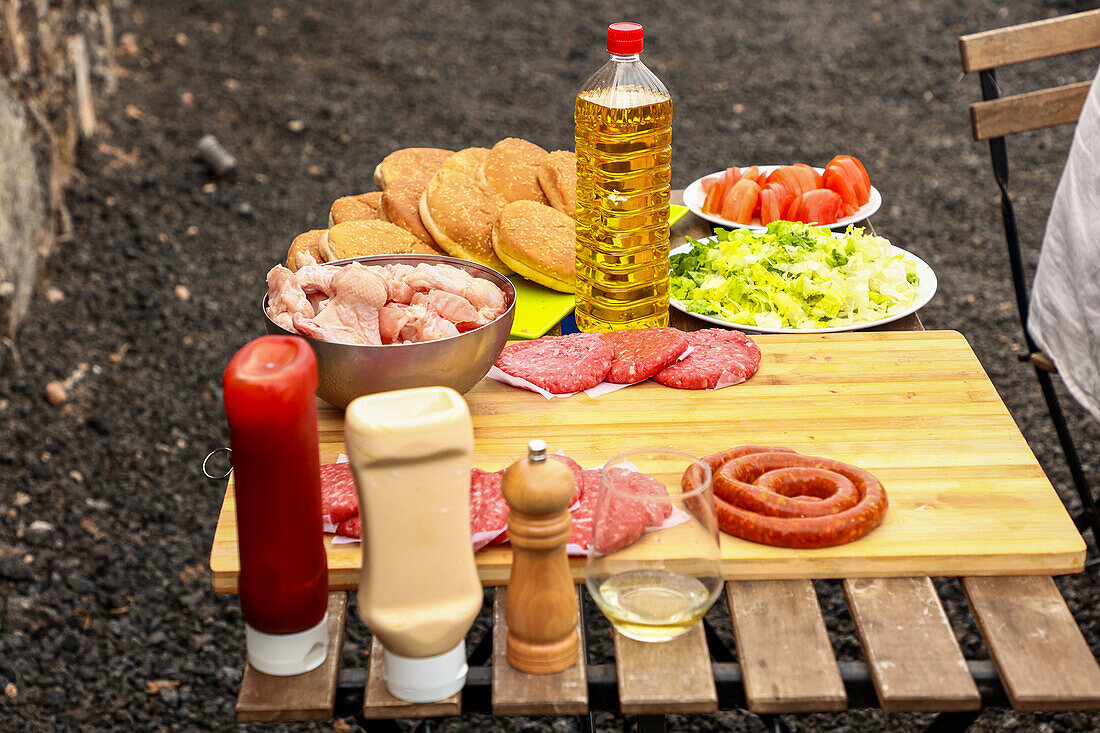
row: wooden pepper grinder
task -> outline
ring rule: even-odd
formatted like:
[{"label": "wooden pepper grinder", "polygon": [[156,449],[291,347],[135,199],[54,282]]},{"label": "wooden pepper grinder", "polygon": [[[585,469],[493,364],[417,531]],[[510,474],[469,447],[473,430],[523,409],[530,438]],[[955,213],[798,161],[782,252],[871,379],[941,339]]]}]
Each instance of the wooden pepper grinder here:
[{"label": "wooden pepper grinder", "polygon": [[572,518],[568,509],[574,493],[573,473],[563,462],[547,460],[547,444],[541,440],[532,440],[528,446],[528,456],[510,465],[503,474],[502,492],[511,509],[508,518],[508,536],[513,549],[513,559],[506,600],[507,638],[507,658],[512,667],[527,673],[550,674],[565,670],[576,663],[579,647],[577,597],[569,568],[566,546],[572,530]]}]

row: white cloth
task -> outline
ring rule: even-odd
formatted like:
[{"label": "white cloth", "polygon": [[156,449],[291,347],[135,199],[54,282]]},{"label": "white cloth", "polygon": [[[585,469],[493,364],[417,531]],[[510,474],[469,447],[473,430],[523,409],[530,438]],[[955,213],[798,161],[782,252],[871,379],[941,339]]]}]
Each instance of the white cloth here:
[{"label": "white cloth", "polygon": [[1031,295],[1028,328],[1030,335],[1055,364],[1061,377],[1074,398],[1100,421],[1100,78],[1099,74],[1088,95],[1078,122],[1069,154],[1054,198],[1043,241]]}]

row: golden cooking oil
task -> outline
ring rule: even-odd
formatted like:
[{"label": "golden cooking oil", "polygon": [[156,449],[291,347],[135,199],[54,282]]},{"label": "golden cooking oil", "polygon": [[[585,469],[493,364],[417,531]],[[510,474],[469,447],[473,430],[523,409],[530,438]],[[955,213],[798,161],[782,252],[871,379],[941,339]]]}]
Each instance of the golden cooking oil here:
[{"label": "golden cooking oil", "polygon": [[638,45],[612,47],[612,28],[636,24],[615,24],[608,29],[611,60],[586,83],[575,103],[575,139],[578,171],[576,225],[576,323],[582,331],[606,331],[668,325],[669,244],[669,204],[671,173],[671,131],[673,103],[665,87],[640,61],[637,53],[621,53],[636,48],[640,51],[641,28],[637,25]]}]

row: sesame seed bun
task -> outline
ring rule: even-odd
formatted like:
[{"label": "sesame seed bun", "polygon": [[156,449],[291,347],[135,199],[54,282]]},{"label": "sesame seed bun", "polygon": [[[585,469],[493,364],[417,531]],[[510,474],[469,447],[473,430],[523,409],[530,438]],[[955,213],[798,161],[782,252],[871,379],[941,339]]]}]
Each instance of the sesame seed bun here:
[{"label": "sesame seed bun", "polygon": [[287,252],[286,267],[293,272],[297,272],[297,254],[302,253],[308,253],[315,261],[324,262],[319,250],[319,243],[326,230],[311,230],[296,236]]},{"label": "sesame seed bun", "polygon": [[506,274],[511,271],[495,254],[492,245],[492,233],[493,225],[505,203],[500,196],[481,187],[474,178],[453,170],[440,170],[429,183],[420,201],[420,214],[423,223],[438,245],[450,255],[480,263]]},{"label": "sesame seed bun", "polygon": [[386,220],[401,227],[415,236],[423,243],[437,253],[445,253],[436,244],[432,236],[424,226],[419,213],[419,203],[429,181],[421,179],[402,179],[391,183],[383,193],[381,201],[383,215]]},{"label": "sesame seed bun", "polygon": [[575,152],[567,151],[554,151],[543,160],[537,174],[538,181],[551,206],[575,219],[577,175],[577,164]]},{"label": "sesame seed bun", "polygon": [[480,180],[484,166],[488,159],[490,151],[488,148],[475,147],[461,150],[457,152],[441,165],[440,170],[453,170],[469,176],[476,180]]},{"label": "sesame seed bun", "polygon": [[425,245],[411,233],[391,223],[377,220],[362,220],[340,223],[329,229],[320,237],[319,249],[327,262],[352,257],[386,254],[436,254],[435,250]]},{"label": "sesame seed bun", "polygon": [[430,179],[444,162],[453,155],[453,151],[433,148],[406,148],[392,152],[384,158],[374,171],[374,180],[377,186],[382,189],[394,182],[403,178],[418,178]]},{"label": "sesame seed bun", "polygon": [[482,173],[482,182],[489,188],[502,196],[508,202],[520,200],[532,200],[548,205],[548,200],[538,182],[538,170],[544,158],[548,155],[547,151],[531,142],[516,138],[507,138],[497,143],[490,151]]},{"label": "sesame seed bun", "polygon": [[380,205],[382,195],[379,191],[343,197],[333,202],[329,215],[329,227],[348,221],[382,219]]},{"label": "sesame seed bun", "polygon": [[499,258],[523,277],[558,291],[572,293],[575,288],[575,223],[572,218],[549,206],[531,201],[517,201],[505,205],[493,228],[493,248]]}]

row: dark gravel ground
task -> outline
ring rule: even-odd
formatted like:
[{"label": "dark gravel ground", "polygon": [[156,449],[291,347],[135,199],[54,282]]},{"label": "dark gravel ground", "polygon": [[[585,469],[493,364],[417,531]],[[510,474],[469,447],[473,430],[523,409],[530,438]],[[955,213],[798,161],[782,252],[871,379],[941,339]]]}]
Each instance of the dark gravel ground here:
[{"label": "dark gravel ground", "polygon": [[[676,104],[674,186],[734,162],[825,161],[840,151],[860,156],[886,199],[875,228],[932,264],[940,278],[940,293],[921,314],[928,328],[953,328],[965,333],[1062,496],[1075,505],[1035,381],[1014,356],[1021,348],[987,150],[970,140],[966,106],[977,98],[977,79],[961,77],[955,39],[960,34],[1086,9],[1087,2],[919,1],[620,4],[613,12],[594,3],[311,2],[284,3],[139,2],[121,23],[122,90],[100,109],[104,132],[80,156],[81,179],[70,197],[77,235],[53,254],[29,319],[0,353],[0,685],[0,730],[230,729],[244,646],[237,600],[212,594],[205,564],[223,489],[201,478],[201,456],[227,440],[220,400],[220,373],[232,352],[263,329],[256,309],[265,273],[298,232],[320,226],[334,197],[371,189],[371,171],[383,155],[399,147],[489,145],[506,136],[523,136],[551,149],[571,146],[573,94],[603,61],[602,28],[612,19],[638,18],[649,32],[647,63],[670,87]],[[1011,143],[1019,216],[1031,265],[1072,131],[1061,129],[1023,136]],[[1098,58],[1089,55],[1035,64],[1001,75],[1010,92],[1092,77]],[[785,718],[794,730],[915,730],[928,716],[858,713]],[[1092,730],[1100,717],[988,711],[975,730]],[[1100,619],[1092,575],[1057,580],[1094,653],[1100,653]],[[236,183],[214,182],[190,156],[203,133],[214,133],[241,161]],[[840,657],[861,657],[838,585],[817,584]],[[955,580],[938,585],[966,655],[985,654]],[[759,721],[743,712],[673,718],[672,727],[694,730],[761,730]],[[1090,476],[1100,474],[1100,428],[1069,406]],[[492,722],[493,729],[570,730],[572,720]],[[352,618],[344,663],[361,664],[365,630]],[[67,403],[52,407],[43,396],[47,382],[71,378]],[[489,718],[444,720],[442,730],[490,727]],[[622,729],[629,720],[601,714],[600,728]],[[282,730],[331,729],[321,726],[268,726]]]}]

